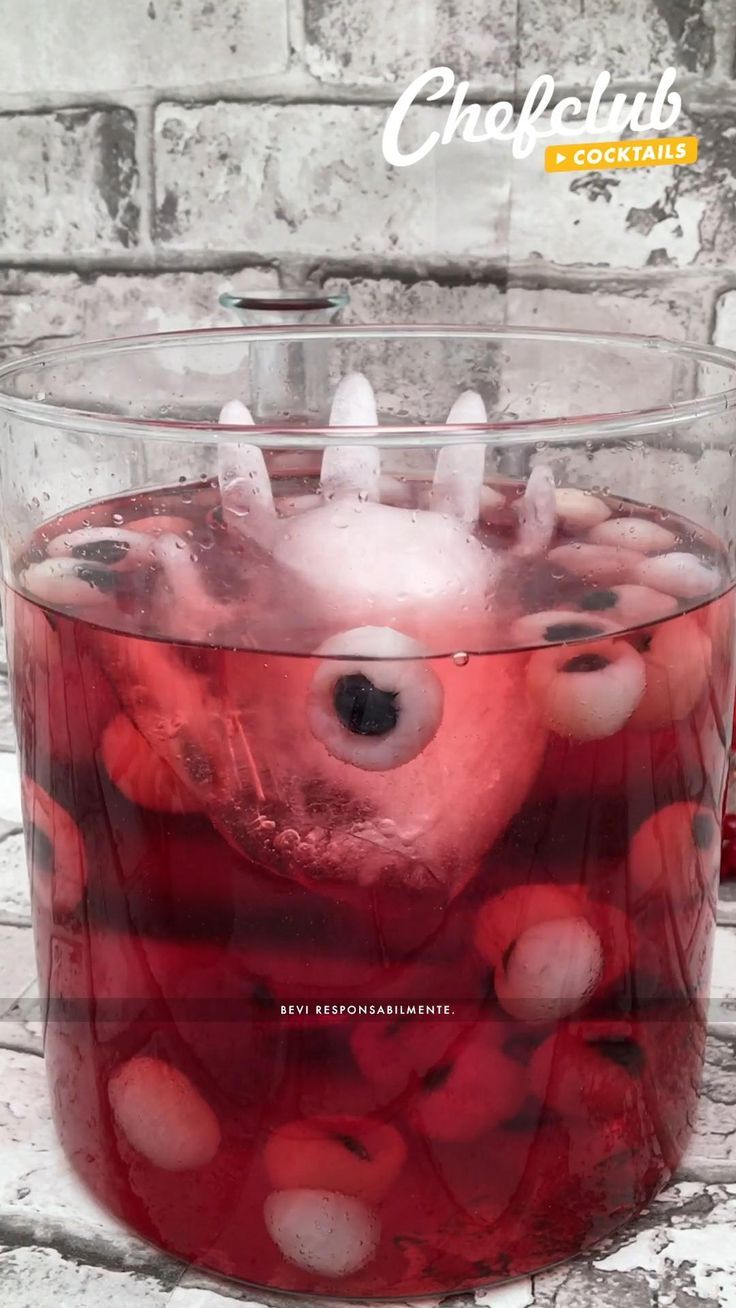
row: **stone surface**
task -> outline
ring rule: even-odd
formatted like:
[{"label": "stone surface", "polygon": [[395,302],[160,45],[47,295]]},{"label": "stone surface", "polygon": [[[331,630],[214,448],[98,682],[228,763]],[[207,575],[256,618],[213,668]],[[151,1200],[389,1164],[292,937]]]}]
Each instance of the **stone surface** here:
[{"label": "stone surface", "polygon": [[246,268],[233,273],[195,272],[144,274],[104,274],[82,277],[74,273],[59,273],[0,270],[0,354],[7,357],[72,342],[158,331],[230,326],[237,320],[217,303],[220,293],[227,291],[275,291],[279,281],[273,268]]},{"label": "stone surface", "polygon": [[[506,298],[507,321],[514,325],[594,332],[626,332],[708,342],[715,291],[710,284],[681,279],[662,284],[634,285],[622,292],[603,288],[579,290],[509,288]],[[574,369],[549,367],[548,346],[531,345],[506,366],[506,383],[514,409],[519,410],[519,396],[534,396],[535,414],[559,415],[609,412],[622,404],[631,409],[671,403],[679,375],[678,367],[665,359],[632,355],[629,350],[581,348],[576,355]],[[617,476],[631,467],[630,459]]]},{"label": "stone surface", "polygon": [[507,86],[511,81],[516,34],[517,0],[457,0],[450,4],[443,0],[414,0],[408,5],[389,0],[352,0],[348,6],[341,0],[305,0],[306,64],[310,71],[324,83],[354,86],[390,85],[412,81],[420,72],[441,64],[452,68],[458,77],[486,83],[492,78]]},{"label": "stone surface", "polygon": [[713,340],[716,345],[732,350],[736,350],[736,291],[730,291],[718,298],[716,309],[716,319]]},{"label": "stone surface", "polygon": [[133,88],[195,87],[206,83],[231,81],[240,85],[245,79],[283,71],[288,63],[287,0],[217,0],[127,0],[102,3],[98,0],[34,0],[32,24],[26,11],[13,0],[1,0],[0,25],[4,37],[0,49],[0,85],[3,95],[18,93],[111,92]]},{"label": "stone surface", "polygon": [[597,287],[593,294],[590,287],[576,291],[546,288],[530,289],[510,286],[505,298],[508,322],[543,328],[552,327],[589,331],[628,332],[703,342],[708,340],[716,292],[712,283],[673,278],[667,282],[634,284],[622,291]]},{"label": "stone surface", "polygon": [[11,753],[0,753],[0,824],[5,823],[12,824],[17,830],[22,820],[20,801],[20,792],[19,769],[16,756]]},{"label": "stone surface", "polygon": [[4,1042],[4,1023],[19,997],[32,986],[36,971],[32,935],[29,927],[0,925],[0,1043]]},{"label": "stone surface", "polygon": [[8,678],[0,673],[0,751],[15,751],[16,743],[10,698]]},{"label": "stone surface", "polygon": [[557,0],[552,6],[543,0],[518,0],[520,62],[522,79],[528,80],[542,73],[553,73],[557,80],[584,86],[591,85],[603,69],[628,82],[638,79],[657,79],[671,63],[686,71],[708,73],[714,66],[716,41],[721,38],[722,29],[718,19],[718,6],[703,0],[657,0],[645,4],[638,0],[587,0],[582,7],[579,0]]},{"label": "stone surface", "polygon": [[[443,285],[431,280],[397,281],[386,278],[371,279],[359,278],[349,282],[350,305],[341,316],[341,322],[361,324],[392,323],[447,323],[497,325],[505,320],[505,296],[497,286],[478,282],[459,285]],[[326,289],[332,291],[344,289],[347,283],[342,279],[337,278],[326,281]]]},{"label": "stone surface", "polygon": [[26,252],[37,255],[117,252],[137,246],[140,220],[135,135],[136,117],[128,108],[84,108],[32,114],[0,115],[0,156],[3,160],[3,184],[0,208],[0,248],[4,256]]},{"label": "stone surface", "polygon": [[[497,257],[507,250],[508,152],[498,153],[457,141],[410,168],[388,168],[380,148],[386,111],[377,105],[279,105],[221,103],[202,105],[161,104],[156,111],[156,235],[164,248],[285,252],[329,256],[389,254],[393,257]],[[415,147],[443,122],[443,112],[424,105],[413,112],[405,148]]]},{"label": "stone surface", "polygon": [[22,833],[8,835],[0,844],[0,913],[24,920],[30,920],[30,902],[28,878],[26,868],[24,840]]},{"label": "stone surface", "polygon": [[[700,138],[700,162],[686,168],[660,167],[577,174],[549,174],[544,172],[544,140],[526,161],[514,161],[512,177],[512,207],[510,231],[510,253],[513,261],[542,260],[553,264],[613,268],[674,267],[729,267],[736,233],[733,194],[736,181],[735,118],[692,115],[677,122],[677,134],[693,133]],[[614,140],[614,135],[598,131],[581,140]],[[493,154],[508,147],[496,144],[489,147]],[[488,147],[474,146],[480,154]]]}]

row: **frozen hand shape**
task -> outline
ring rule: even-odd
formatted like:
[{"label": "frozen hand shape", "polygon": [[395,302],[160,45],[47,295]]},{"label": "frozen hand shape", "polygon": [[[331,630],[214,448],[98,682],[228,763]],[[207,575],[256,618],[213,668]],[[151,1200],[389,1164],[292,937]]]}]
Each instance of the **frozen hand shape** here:
[{"label": "frozen hand shape", "polygon": [[[259,446],[224,433],[218,457],[223,522],[249,562],[242,581],[261,611],[276,607],[281,622],[292,626],[283,648],[312,656],[258,655],[244,685],[242,656],[235,655],[226,703],[202,678],[150,643],[140,642],[138,669],[119,668],[118,685],[136,687],[127,706],[138,728],[196,795],[198,803],[234,845],[271,870],[325,887],[387,884],[434,890],[449,898],[465,884],[527,794],[543,748],[544,730],[527,696],[522,658],[502,654],[465,660],[426,655],[492,647],[500,621],[498,594],[504,559],[476,535],[484,473],[483,442],[442,444],[425,509],[381,503],[381,450],[362,438],[358,428],[378,425],[373,391],[365,377],[353,373],[336,390],[331,425],[354,430],[324,452],[316,505],[285,517],[279,513]],[[173,538],[161,538],[157,547],[171,586],[195,615],[204,601],[188,551],[177,550]],[[521,514],[521,553],[545,546],[553,526],[538,523],[554,497],[543,483],[540,509]],[[466,391],[447,419],[458,426],[485,422],[481,397]],[[253,422],[246,407],[232,401],[222,412],[223,423],[242,428]]]}]

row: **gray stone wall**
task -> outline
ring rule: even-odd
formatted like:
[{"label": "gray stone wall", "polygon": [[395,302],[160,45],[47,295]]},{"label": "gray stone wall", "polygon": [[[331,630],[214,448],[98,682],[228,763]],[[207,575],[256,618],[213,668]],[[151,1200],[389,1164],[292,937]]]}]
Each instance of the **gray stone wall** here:
[{"label": "gray stone wall", "polygon": [[[351,284],[356,320],[508,321],[627,329],[736,343],[736,0],[148,0],[0,0],[0,346],[8,354],[77,338],[227,322],[215,303],[221,290]],[[380,135],[389,107],[412,76],[439,61],[471,81],[473,98],[485,103],[522,95],[540,70],[554,73],[561,93],[586,96],[603,67],[619,79],[612,89],[654,88],[665,65],[676,63],[688,114],[681,129],[701,136],[701,160],[694,168],[545,176],[541,148],[527,161],[514,161],[507,145],[468,146],[458,141],[412,169],[392,170],[380,155]],[[431,129],[445,111],[431,105],[420,110],[420,123]]]}]

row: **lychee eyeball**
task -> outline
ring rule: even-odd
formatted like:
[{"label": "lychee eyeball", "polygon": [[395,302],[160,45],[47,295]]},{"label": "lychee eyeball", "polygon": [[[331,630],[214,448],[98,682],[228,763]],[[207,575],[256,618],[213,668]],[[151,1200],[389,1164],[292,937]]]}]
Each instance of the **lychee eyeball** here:
[{"label": "lychee eyeball", "polygon": [[108,1097],[116,1126],[126,1141],[135,1151],[161,1170],[180,1172],[202,1168],[212,1161],[221,1146],[221,1131],[216,1115],[186,1075],[174,1066],[155,1057],[136,1056],[114,1071],[108,1082]]},{"label": "lychee eyeball", "polygon": [[384,1100],[395,1098],[412,1084],[416,1084],[430,1069],[444,1060],[463,1029],[460,1023],[449,1021],[416,1021],[390,1019],[384,1023],[372,1020],[356,1024],[351,1036],[351,1052],[361,1073],[381,1094]]},{"label": "lychee eyeball", "polygon": [[[52,911],[54,917],[71,915],[79,908],[85,893],[88,875],[87,857],[83,838],[77,824],[67,810],[51,797],[41,785],[25,775],[20,784],[28,838],[33,877],[32,883],[34,892],[46,909]],[[35,833],[39,833],[49,843],[51,854],[51,865],[48,869],[41,865],[40,851],[36,848]]]},{"label": "lychee eyeball", "polygon": [[538,651],[530,658],[527,670],[527,687],[545,723],[556,734],[580,740],[599,740],[614,735],[626,725],[644,694],[646,683],[644,664],[637,652],[625,641],[602,641],[588,644],[579,653],[564,647]]},{"label": "lychee eyeball", "polygon": [[[615,584],[626,581],[640,580],[635,574],[644,560],[640,552],[622,547],[597,545],[590,543],[573,543],[557,546],[548,552],[548,561],[555,567],[562,567],[568,572],[583,579],[589,583]],[[642,578],[642,584],[648,584]]]},{"label": "lychee eyeball", "polygon": [[103,526],[82,528],[72,531],[63,531],[48,543],[46,552],[49,558],[68,559],[78,564],[124,571],[151,563],[151,539],[139,529],[133,530],[116,527]]},{"label": "lychee eyeball", "polygon": [[602,1122],[631,1110],[641,1092],[640,1079],[645,1062],[643,1050],[636,1041],[628,1023],[582,1023],[563,1028],[548,1037],[532,1056],[528,1071],[530,1088],[540,1101],[567,1120],[584,1119]]},{"label": "lychee eyeball", "polygon": [[115,587],[115,570],[95,564],[78,562],[68,557],[56,558],[52,557],[30,565],[21,576],[21,585],[37,601],[54,606],[70,606],[74,608],[92,608],[106,603]]},{"label": "lychee eyeball", "polygon": [[710,676],[712,656],[711,642],[694,616],[683,615],[633,639],[645,667],[646,688],[631,716],[631,724],[634,728],[649,730],[667,726],[688,716],[706,690]]},{"label": "lychee eyeball", "polygon": [[588,532],[588,540],[597,545],[629,548],[648,554],[657,554],[671,549],[676,543],[676,536],[670,531],[649,519],[633,517],[618,517],[596,525]]},{"label": "lychee eyeball", "polygon": [[628,873],[633,891],[637,897],[655,893],[664,893],[669,900],[682,905],[712,894],[717,881],[720,858],[720,825],[712,810],[696,803],[676,802],[654,812],[638,829],[631,840],[628,856]]},{"label": "lychee eyeball", "polygon": [[392,1187],[400,1172],[406,1156],[406,1145],[396,1127],[381,1122],[349,1117],[317,1117],[297,1120],[276,1128],[268,1138],[264,1152],[264,1163],[271,1182],[278,1190],[323,1189],[374,1201],[379,1199]]},{"label": "lychee eyeball", "polygon": [[566,531],[571,532],[593,528],[611,517],[611,510],[605,502],[591,492],[572,487],[556,488],[555,495],[557,516],[558,520]]},{"label": "lychee eyeball", "polygon": [[629,584],[622,584],[611,588],[594,588],[582,595],[577,603],[581,614],[585,614],[587,619],[605,621],[619,629],[658,621],[675,613],[679,604],[673,597],[644,586]]},{"label": "lychee eyeball", "polygon": [[514,644],[532,646],[542,644],[557,645],[577,641],[604,637],[616,629],[616,624],[610,621],[607,616],[592,614],[588,617],[572,610],[547,610],[539,612],[527,614],[513,622],[510,632]]},{"label": "lychee eyeball", "polygon": [[475,933],[475,946],[494,968],[494,985],[499,1003],[509,1015],[527,1022],[552,1021],[582,1009],[594,996],[614,983],[630,966],[635,948],[626,915],[611,905],[590,899],[581,888],[567,888],[539,884],[515,887],[487,901],[479,913]]},{"label": "lychee eyeball", "polygon": [[686,552],[672,552],[659,555],[640,561],[632,580],[682,599],[697,599],[716,591],[722,579],[718,569],[698,559],[696,555]]},{"label": "lychee eyeball", "polygon": [[193,524],[191,519],[182,516],[162,515],[164,514],[131,520],[126,525],[128,531],[140,533],[144,535],[157,537],[162,534],[171,534],[179,536],[185,536],[193,530]]},{"label": "lychee eyeball", "polygon": [[602,977],[604,966],[602,942],[591,924],[581,917],[570,917],[565,919],[539,923],[522,933],[496,970],[494,981],[498,1002],[509,1015],[523,1021],[542,1022],[553,1021],[576,1012],[592,998]]},{"label": "lychee eyeball", "polygon": [[264,1217],[267,1230],[287,1261],[307,1271],[335,1279],[346,1277],[360,1270],[374,1257],[380,1240],[380,1223],[375,1213],[358,1198],[319,1189],[297,1189],[276,1191],[265,1200]]},{"label": "lychee eyeball", "polygon": [[486,901],[477,915],[474,937],[476,948],[494,969],[502,961],[504,956],[524,932],[539,924],[578,916],[580,912],[580,897],[571,889],[545,884],[515,886]]},{"label": "lychee eyeball", "polygon": [[448,1142],[470,1140],[516,1114],[524,1097],[524,1068],[504,1052],[494,1030],[496,1023],[490,1022],[453,1050],[451,1057],[430,1069],[423,1078],[414,1103],[414,1113],[421,1130],[434,1140]]}]

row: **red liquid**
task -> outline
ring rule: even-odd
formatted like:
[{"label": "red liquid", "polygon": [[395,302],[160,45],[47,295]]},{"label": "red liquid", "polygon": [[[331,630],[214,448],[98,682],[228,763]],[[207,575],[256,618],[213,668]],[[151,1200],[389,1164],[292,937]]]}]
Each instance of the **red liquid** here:
[{"label": "red liquid", "polygon": [[[483,1285],[565,1259],[613,1230],[649,1201],[677,1166],[691,1129],[703,1057],[706,992],[714,919],[731,684],[731,594],[621,638],[643,652],[666,626],[708,653],[706,675],[689,712],[626,726],[601,740],[549,732],[533,782],[502,833],[454,887],[333,875],[341,841],[325,846],[323,880],[304,840],[306,817],[318,831],[358,820],[343,812],[344,795],[306,786],[294,800],[274,764],[276,796],[264,795],[259,828],[205,774],[230,728],[211,706],[253,704],[254,767],[263,775],[258,743],[270,719],[286,724],[294,751],[301,748],[292,703],[319,663],[290,654],[140,639],[118,628],[140,626],[155,571],[148,567],[109,587],[109,608],[80,616],[42,608],[13,590],[7,596],[41,991],[51,999],[45,1051],[57,1127],[67,1155],[98,1197],[142,1235],[185,1259],[253,1283],[305,1293],[369,1296],[422,1295]],[[188,731],[188,775],[168,743],[157,753],[131,725],[162,652],[187,678],[155,692]],[[445,703],[473,677],[475,704],[507,675],[524,685],[531,653],[521,650],[428,661],[444,685]],[[452,1018],[315,1014],[315,1004],[393,1004],[448,1004]],[[569,949],[570,967],[538,988],[540,949],[552,959]],[[98,508],[95,520],[145,516],[141,503]],[[208,503],[195,500],[183,510],[206,541]],[[592,949],[590,986],[573,973]],[[583,583],[566,578],[563,606]],[[293,809],[302,830],[292,831],[283,814]],[[325,1253],[318,1224],[331,1228]],[[527,950],[531,981],[516,948]]]}]

